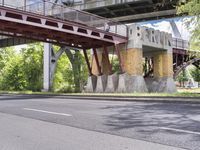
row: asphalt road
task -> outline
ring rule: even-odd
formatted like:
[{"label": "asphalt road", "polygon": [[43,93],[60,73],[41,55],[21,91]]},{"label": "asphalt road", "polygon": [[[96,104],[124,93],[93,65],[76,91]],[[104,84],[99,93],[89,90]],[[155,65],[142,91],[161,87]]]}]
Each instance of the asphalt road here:
[{"label": "asphalt road", "polygon": [[[138,146],[137,150],[144,150],[155,149],[163,150],[162,149],[177,150],[180,148],[194,150],[200,150],[200,104],[192,103],[182,103],[143,102],[133,102],[89,100],[70,99],[55,97],[43,97],[43,98],[31,96],[0,96],[0,150],[20,150],[27,149],[58,150],[67,149],[74,150],[78,149],[85,150],[89,149],[94,150],[98,149],[101,150],[116,150],[129,149],[134,150],[133,147]],[[168,148],[161,145],[173,146]]]}]

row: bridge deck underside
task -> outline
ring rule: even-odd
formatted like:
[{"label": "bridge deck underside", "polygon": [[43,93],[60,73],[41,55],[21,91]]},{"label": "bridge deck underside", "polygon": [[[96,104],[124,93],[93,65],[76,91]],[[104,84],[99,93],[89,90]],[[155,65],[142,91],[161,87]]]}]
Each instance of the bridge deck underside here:
[{"label": "bridge deck underside", "polygon": [[0,7],[0,30],[3,31],[1,34],[5,35],[25,38],[52,43],[74,47],[81,48],[96,48],[104,46],[108,46],[112,45],[116,43],[125,43],[127,40],[127,38],[122,36],[101,30],[92,27],[86,26],[73,22],[40,15],[10,8],[4,7]]},{"label": "bridge deck underside", "polygon": [[[127,2],[118,2],[110,4],[106,1],[104,0],[101,2],[89,2],[83,5],[82,9],[85,11],[101,16],[109,18],[114,18],[119,21],[124,22],[133,22],[144,21],[162,18],[167,18],[172,17],[176,15],[175,6],[177,5],[178,1],[179,0],[165,0],[167,1],[159,0],[135,0]],[[74,6],[77,7],[78,9],[78,6]]]}]

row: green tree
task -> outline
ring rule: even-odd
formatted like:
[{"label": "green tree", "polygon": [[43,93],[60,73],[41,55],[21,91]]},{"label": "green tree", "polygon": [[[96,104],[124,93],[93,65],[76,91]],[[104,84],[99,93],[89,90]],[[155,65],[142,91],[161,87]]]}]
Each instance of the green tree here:
[{"label": "green tree", "polygon": [[180,14],[187,14],[194,17],[190,17],[190,19],[187,19],[189,20],[185,22],[186,25],[191,32],[191,49],[194,50],[200,51],[200,1],[198,0],[180,0],[179,3],[179,5],[177,9],[178,10],[177,13]]},{"label": "green tree", "polygon": [[25,77],[25,75],[22,68],[22,57],[20,55],[16,55],[16,56],[9,60],[6,65],[2,70],[1,87],[2,90],[16,90],[14,91],[20,90],[24,90],[26,87],[27,83]]},{"label": "green tree", "polygon": [[27,48],[23,48],[21,51],[20,55],[22,56],[22,69],[24,73],[27,84],[26,87],[27,90],[35,91],[39,91],[42,89],[42,85],[43,69],[43,47],[42,43],[32,43],[34,44],[29,44]]},{"label": "green tree", "polygon": [[189,76],[186,70],[185,69],[178,75],[177,80],[179,82],[181,87],[184,87],[185,86],[185,82],[188,81],[189,77]]},{"label": "green tree", "polygon": [[200,87],[200,69],[195,67],[195,68],[190,71],[190,73],[193,79],[197,82],[198,82],[198,87]]},{"label": "green tree", "polygon": [[[81,92],[83,89],[87,81],[88,73],[87,67],[82,52],[78,50],[69,50],[65,51],[65,54],[61,55],[61,56],[58,61],[54,79],[54,83],[53,88],[55,91],[66,92]],[[60,48],[58,47],[54,47],[55,51],[56,51]]]},{"label": "green tree", "polygon": [[16,52],[13,47],[6,48],[0,51],[0,59],[1,57],[0,64],[1,69],[0,74],[1,72],[0,81],[0,86],[1,90],[28,90],[37,91],[41,90],[42,86],[42,67],[43,69],[42,58],[43,54],[41,43],[35,43],[34,44],[30,44],[27,48],[23,48],[20,52]]},{"label": "green tree", "polygon": [[[15,52],[13,47],[2,49],[0,49],[0,90],[24,90],[39,91],[42,89],[43,71],[43,43],[32,43],[34,44],[29,44],[26,48],[22,48],[20,52]],[[83,88],[87,80],[88,73],[87,69],[83,55],[80,51],[68,50],[70,51],[66,51],[67,57],[63,54],[58,61],[58,63],[54,79],[54,86],[53,84],[54,89],[63,92],[80,92]],[[59,47],[55,48],[59,50]]]},{"label": "green tree", "polygon": [[9,47],[7,48],[1,48],[0,51],[0,74],[2,70],[6,65],[7,63],[13,56],[14,58],[16,54],[13,48],[14,47]]},{"label": "green tree", "polygon": [[69,60],[71,64],[73,72],[74,88],[74,92],[81,92],[86,81],[87,75],[88,73],[83,55],[79,50],[67,50],[66,53]]}]

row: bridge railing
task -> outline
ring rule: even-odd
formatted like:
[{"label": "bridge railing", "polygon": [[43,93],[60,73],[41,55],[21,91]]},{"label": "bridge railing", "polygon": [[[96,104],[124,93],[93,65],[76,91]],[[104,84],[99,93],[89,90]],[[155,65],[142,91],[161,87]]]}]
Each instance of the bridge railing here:
[{"label": "bridge railing", "polygon": [[127,37],[128,35],[128,27],[125,25],[115,21],[111,19],[109,19],[102,17],[89,13],[83,11],[77,10],[73,8],[62,5],[56,4],[48,1],[42,0],[39,1],[39,2],[24,6],[23,7],[19,6],[20,7],[13,6],[10,4],[2,3],[2,0],[0,0],[0,5],[8,7],[10,7],[24,11],[25,11],[38,14],[41,15],[49,16],[60,19],[75,22],[83,25],[92,27],[106,31],[120,35]]},{"label": "bridge railing", "polygon": [[188,50],[189,48],[189,42],[186,40],[181,39],[177,38],[173,38],[173,48],[184,50]]}]

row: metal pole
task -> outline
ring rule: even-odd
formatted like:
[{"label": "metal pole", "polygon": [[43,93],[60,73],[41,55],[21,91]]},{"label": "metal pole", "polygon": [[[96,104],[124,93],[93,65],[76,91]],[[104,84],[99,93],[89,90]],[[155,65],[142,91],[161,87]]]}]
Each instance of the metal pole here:
[{"label": "metal pole", "polygon": [[26,11],[26,6],[27,2],[26,1],[28,0],[24,0],[24,11]]},{"label": "metal pole", "polygon": [[46,5],[45,7],[46,0],[43,0],[43,15],[45,15],[45,13]]}]

